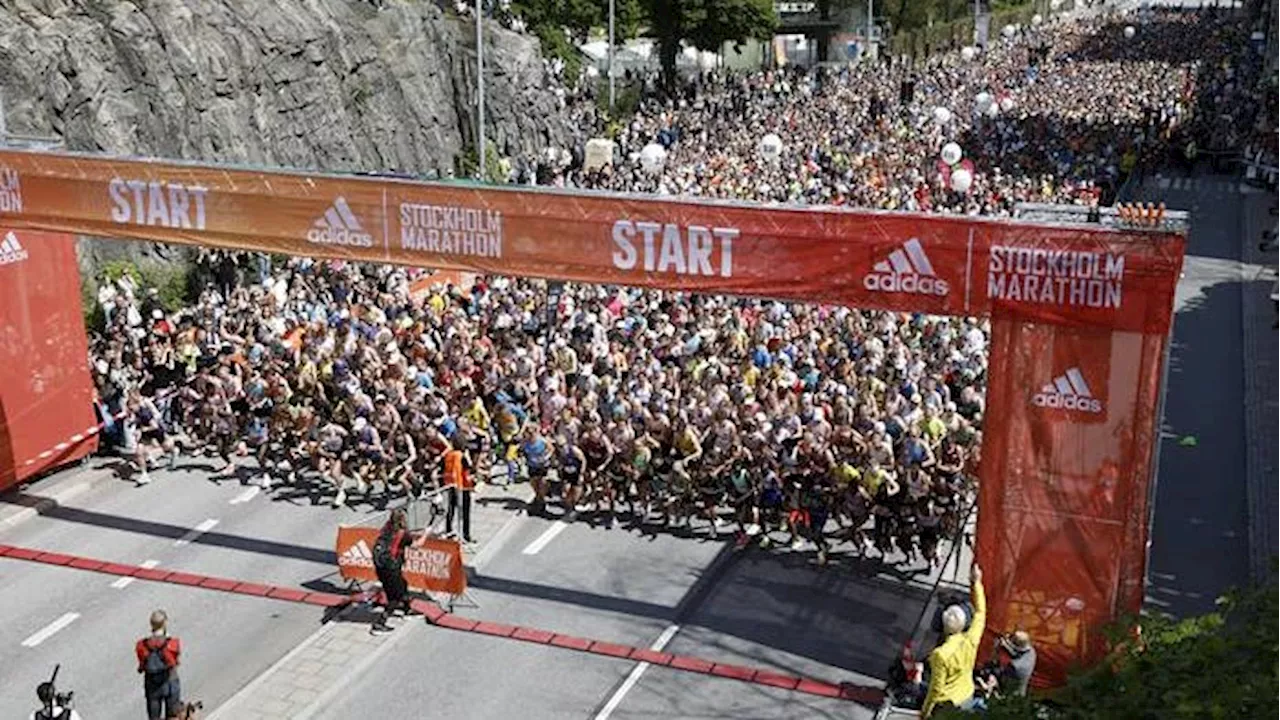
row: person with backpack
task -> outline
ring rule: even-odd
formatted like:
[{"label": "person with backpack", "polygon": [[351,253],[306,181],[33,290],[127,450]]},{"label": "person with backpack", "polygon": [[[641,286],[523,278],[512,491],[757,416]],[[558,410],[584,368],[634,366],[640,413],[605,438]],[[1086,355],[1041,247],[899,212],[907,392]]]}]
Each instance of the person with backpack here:
[{"label": "person with backpack", "polygon": [[179,638],[170,636],[167,631],[167,614],[162,610],[155,610],[150,617],[151,634],[137,642],[135,652],[138,662],[138,672],[143,675],[145,696],[149,720],[177,720],[183,708],[179,676],[177,670],[180,661],[181,645]]},{"label": "person with backpack", "polygon": [[386,621],[397,610],[403,614],[408,612],[406,598],[408,587],[402,573],[406,547],[414,541],[407,528],[407,520],[405,512],[401,507],[391,511],[389,518],[382,528],[373,549],[373,561],[376,573],[385,595],[384,611],[374,622],[371,629],[374,632],[387,632],[393,629]]}]

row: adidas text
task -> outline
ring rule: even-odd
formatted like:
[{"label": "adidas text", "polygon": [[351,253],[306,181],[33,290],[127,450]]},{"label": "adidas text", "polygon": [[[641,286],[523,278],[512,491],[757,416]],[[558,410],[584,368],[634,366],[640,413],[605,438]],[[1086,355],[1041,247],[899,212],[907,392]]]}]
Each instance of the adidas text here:
[{"label": "adidas text", "polygon": [[1054,409],[1074,410],[1093,413],[1102,413],[1102,402],[1094,398],[1084,398],[1072,395],[1063,395],[1056,393],[1045,393],[1041,392],[1034,395],[1032,403],[1039,407]]},{"label": "adidas text", "polygon": [[942,296],[949,292],[949,285],[946,281],[936,278],[913,275],[875,274],[868,274],[864,279],[864,285],[868,290],[882,292],[900,292]]}]

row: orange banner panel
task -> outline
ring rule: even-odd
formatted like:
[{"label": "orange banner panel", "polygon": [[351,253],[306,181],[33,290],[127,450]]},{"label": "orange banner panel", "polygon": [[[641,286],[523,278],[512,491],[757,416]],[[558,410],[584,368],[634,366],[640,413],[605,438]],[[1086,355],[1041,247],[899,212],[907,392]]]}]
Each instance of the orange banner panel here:
[{"label": "orange banner panel", "polygon": [[[94,390],[87,363],[87,343],[81,307],[74,238],[65,235],[0,228],[0,476],[0,490],[75,461],[97,450],[97,421],[93,410]],[[10,187],[1,172],[0,187]]]}]

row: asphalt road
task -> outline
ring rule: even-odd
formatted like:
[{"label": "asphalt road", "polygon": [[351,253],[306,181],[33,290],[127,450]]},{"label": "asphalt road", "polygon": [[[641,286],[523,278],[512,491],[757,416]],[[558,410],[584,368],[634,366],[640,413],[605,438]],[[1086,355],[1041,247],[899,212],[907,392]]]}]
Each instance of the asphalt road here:
[{"label": "asphalt road", "polygon": [[[184,640],[183,676],[184,695],[212,706],[224,701],[319,627],[322,613],[315,607],[138,581],[121,588],[111,576],[0,558],[0,718],[25,718],[34,706],[34,688],[60,662],[59,688],[75,690],[77,707],[89,718],[135,718],[144,713],[140,685],[132,653],[135,640],[147,633],[150,611],[162,607],[169,613],[173,632]],[[356,522],[369,510],[334,510],[274,499],[230,480],[216,485],[194,459],[174,472],[152,471],[153,483],[140,489],[123,480],[108,480],[60,507],[0,534],[0,542],[133,564],[157,563],[159,567],[233,578],[325,589],[334,569],[331,550],[337,522]],[[208,531],[184,541],[184,536],[204,526]],[[68,622],[37,643],[41,632]]]},{"label": "asphalt road", "polygon": [[[1164,200],[1169,208],[1191,212],[1191,226],[1183,278],[1177,288],[1175,323],[1156,497],[1147,604],[1149,609],[1182,616],[1210,611],[1221,592],[1248,582],[1248,511],[1246,501],[1246,403],[1258,400],[1244,397],[1243,363],[1258,361],[1242,353],[1242,292],[1270,292],[1269,283],[1242,282],[1241,247],[1243,206],[1257,197],[1240,193],[1238,180],[1204,175],[1190,178],[1150,179],[1142,189],[1143,200]],[[1183,445],[1184,438],[1194,438],[1195,445]],[[1275,343],[1269,344],[1274,359]]]},{"label": "asphalt road", "polygon": [[[811,552],[731,550],[727,531],[722,540],[712,541],[701,527],[696,534],[644,534],[633,528],[602,529],[580,522],[563,527],[544,518],[523,518],[508,542],[471,583],[478,608],[459,607],[455,612],[476,618],[645,647],[788,674],[875,687],[924,607],[931,575],[893,577],[877,565],[837,554],[829,568],[817,568]],[[459,717],[584,718],[696,717],[715,718],[873,717],[873,710],[852,703],[652,666],[637,674],[634,662],[454,632],[412,623],[396,631],[406,634],[374,667],[345,689],[320,717],[336,719],[367,713],[377,716],[419,712]]]}]

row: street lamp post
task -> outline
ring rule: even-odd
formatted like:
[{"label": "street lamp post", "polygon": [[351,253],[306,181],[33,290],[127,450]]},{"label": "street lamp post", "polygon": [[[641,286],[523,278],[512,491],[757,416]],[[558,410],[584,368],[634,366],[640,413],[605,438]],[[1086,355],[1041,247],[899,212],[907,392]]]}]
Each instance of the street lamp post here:
[{"label": "street lamp post", "polygon": [[609,108],[612,114],[615,104],[614,50],[615,46],[615,0],[609,0],[609,23],[608,27],[609,37],[609,42],[607,66],[608,76]]},{"label": "street lamp post", "polygon": [[478,128],[478,162],[477,177],[481,180],[485,180],[486,158],[485,125],[484,53],[484,46],[482,32],[483,6],[483,0],[475,0],[477,59]]}]

